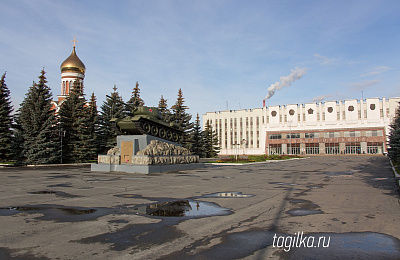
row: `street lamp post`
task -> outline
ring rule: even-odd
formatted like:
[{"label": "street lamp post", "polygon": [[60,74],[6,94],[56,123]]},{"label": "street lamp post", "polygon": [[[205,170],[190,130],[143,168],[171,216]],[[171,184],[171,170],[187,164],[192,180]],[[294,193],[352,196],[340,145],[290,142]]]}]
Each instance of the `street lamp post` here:
[{"label": "street lamp post", "polygon": [[288,121],[289,125],[289,134],[290,142],[289,155],[293,154],[292,153],[292,148],[291,144],[292,146],[291,135],[291,121]]},{"label": "street lamp post", "polygon": [[61,165],[63,162],[63,135],[65,138],[65,129],[64,131],[62,127],[61,127],[60,131],[60,135],[61,139],[60,137],[61,145],[61,157],[60,161],[61,159]]}]

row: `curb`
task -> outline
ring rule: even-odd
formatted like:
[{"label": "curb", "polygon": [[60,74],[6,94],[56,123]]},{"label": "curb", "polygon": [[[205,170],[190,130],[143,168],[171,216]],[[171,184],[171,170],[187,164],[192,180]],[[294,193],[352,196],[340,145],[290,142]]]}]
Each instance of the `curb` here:
[{"label": "curb", "polygon": [[0,165],[0,168],[9,168],[26,167],[60,167],[77,166],[89,166],[92,164],[90,163],[75,163],[71,164],[50,164],[32,165],[18,166],[14,166]]},{"label": "curb", "polygon": [[277,162],[287,161],[294,160],[307,159],[311,157],[304,157],[302,158],[294,158],[282,160],[269,160],[262,162],[243,163],[204,163],[207,165],[212,165],[229,166],[239,166],[246,165],[263,164]]},{"label": "curb", "polygon": [[[392,168],[392,170],[394,174],[395,178],[400,178],[400,174],[398,174],[393,164],[391,159],[389,158],[390,163]],[[397,183],[400,187],[400,180],[397,180]]]}]

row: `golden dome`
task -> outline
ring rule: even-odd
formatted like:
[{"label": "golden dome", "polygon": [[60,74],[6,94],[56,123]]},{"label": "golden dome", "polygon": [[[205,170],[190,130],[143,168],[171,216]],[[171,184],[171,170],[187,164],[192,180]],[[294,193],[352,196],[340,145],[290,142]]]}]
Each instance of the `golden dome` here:
[{"label": "golden dome", "polygon": [[80,60],[76,54],[75,49],[75,45],[71,54],[60,66],[61,72],[63,72],[69,70],[76,71],[80,72],[84,74],[85,72],[85,66],[81,60]]}]

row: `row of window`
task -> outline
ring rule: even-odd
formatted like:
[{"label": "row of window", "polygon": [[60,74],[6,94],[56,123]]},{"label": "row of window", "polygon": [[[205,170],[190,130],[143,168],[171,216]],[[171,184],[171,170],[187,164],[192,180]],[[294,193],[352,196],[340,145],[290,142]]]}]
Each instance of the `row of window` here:
[{"label": "row of window", "polygon": [[[325,121],[325,112],[322,112],[322,119],[321,117],[319,111],[317,114],[317,120],[320,121],[320,120]],[[278,113],[274,110],[270,112],[271,116],[272,117],[276,117]],[[362,115],[362,111],[358,109],[358,119],[361,119]],[[383,118],[384,116],[384,110],[380,108],[380,117]],[[342,110],[342,119],[346,119],[346,112]],[[295,113],[294,109],[289,111],[290,116],[293,116]],[[308,111],[308,114],[313,114],[314,111],[310,108]],[[366,120],[367,116],[367,110],[364,110],[364,117]],[[288,122],[287,115],[284,115],[284,122]],[[340,120],[340,112],[337,112],[337,120]],[[306,115],[307,114],[303,113],[303,121],[306,121]],[[301,118],[301,114],[299,112],[298,116],[298,120],[299,122]],[[386,111],[387,117],[389,114],[389,108],[387,108]],[[279,121],[282,122],[282,115],[279,115]],[[269,118],[267,115],[267,123],[269,123]],[[350,110],[351,105],[348,110],[350,111],[354,111],[354,107],[353,110]],[[333,109],[332,111],[328,112],[332,113]]]},{"label": "row of window", "polygon": [[[320,138],[318,137],[333,138],[340,137],[340,132],[336,131],[337,132],[320,132],[308,133],[304,133],[304,138]],[[362,135],[362,131],[343,131],[343,137],[361,137]],[[363,136],[369,137],[372,136],[383,136],[383,131],[381,130],[369,130],[365,132]],[[286,139],[295,139],[302,138],[300,134],[301,133],[288,133],[290,134],[286,134]],[[270,134],[268,139],[282,139],[282,134]]]},{"label": "row of window", "polygon": [[[346,144],[344,151],[340,151],[338,143],[333,143],[331,144],[325,144],[325,154],[359,154],[363,153],[372,154],[382,153],[383,149],[383,143],[367,143],[367,151],[362,151],[360,143],[352,143]],[[319,145],[312,145],[306,146],[305,150],[301,150],[299,144],[294,144],[288,147],[287,146],[287,151],[292,154],[301,154],[305,152],[305,154],[320,154],[320,150]],[[282,146],[278,144],[274,144],[269,146],[269,154],[282,154]]]}]

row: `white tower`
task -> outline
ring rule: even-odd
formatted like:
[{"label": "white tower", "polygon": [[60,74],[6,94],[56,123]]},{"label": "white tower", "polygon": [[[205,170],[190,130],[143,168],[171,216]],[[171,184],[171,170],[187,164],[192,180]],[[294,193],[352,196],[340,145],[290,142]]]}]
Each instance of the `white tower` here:
[{"label": "white tower", "polygon": [[85,74],[85,66],[81,60],[76,56],[75,45],[76,41],[74,36],[73,45],[73,49],[71,55],[62,63],[60,67],[61,73],[61,95],[58,96],[58,102],[60,102],[68,96],[73,87],[75,81],[79,79],[81,91],[83,95],[83,89],[84,83],[83,85]]}]

